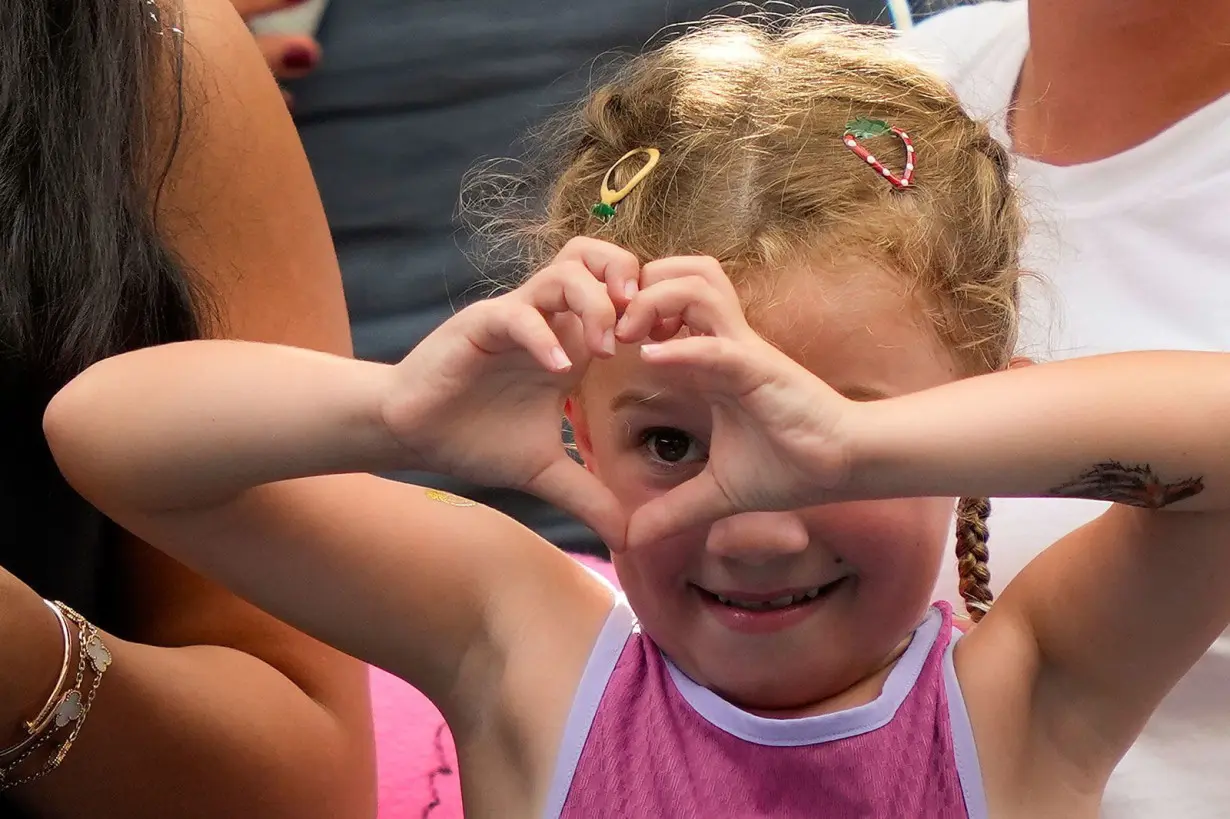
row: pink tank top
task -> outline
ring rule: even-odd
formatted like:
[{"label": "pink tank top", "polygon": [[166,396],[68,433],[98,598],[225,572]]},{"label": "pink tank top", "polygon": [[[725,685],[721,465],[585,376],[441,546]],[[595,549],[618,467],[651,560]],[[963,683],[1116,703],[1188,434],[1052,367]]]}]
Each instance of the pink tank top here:
[{"label": "pink tank top", "polygon": [[545,813],[550,819],[717,819],[721,817],[752,819],[986,819],[986,808],[974,742],[952,661],[952,648],[958,636],[948,604],[938,603],[928,613],[874,702],[840,712],[797,719],[768,719],[745,712],[687,678],[641,631],[621,594],[597,640],[572,705]]}]

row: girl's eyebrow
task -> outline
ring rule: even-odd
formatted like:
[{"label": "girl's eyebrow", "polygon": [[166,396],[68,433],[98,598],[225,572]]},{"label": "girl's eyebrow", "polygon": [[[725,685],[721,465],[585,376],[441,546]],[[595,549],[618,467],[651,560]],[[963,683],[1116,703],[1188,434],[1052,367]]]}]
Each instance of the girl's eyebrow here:
[{"label": "girl's eyebrow", "polygon": [[619,393],[610,403],[610,408],[613,413],[630,407],[647,406],[660,408],[676,403],[666,390],[649,391],[644,389],[630,388]]},{"label": "girl's eyebrow", "polygon": [[[611,412],[616,412],[632,407],[668,408],[679,401],[667,390],[650,391],[638,388],[630,388],[619,393],[610,403]],[[861,384],[843,385],[831,385],[837,392],[850,400],[863,402],[883,400],[891,397],[893,393],[882,388]]]}]

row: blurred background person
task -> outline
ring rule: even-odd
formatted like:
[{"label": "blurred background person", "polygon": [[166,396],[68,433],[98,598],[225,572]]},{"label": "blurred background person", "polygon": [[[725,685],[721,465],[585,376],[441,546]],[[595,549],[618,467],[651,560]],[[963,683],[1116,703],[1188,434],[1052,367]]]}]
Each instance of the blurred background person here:
[{"label": "blurred background person", "polygon": [[[1025,266],[1041,275],[1027,292],[1021,352],[1038,357],[1057,358],[1144,349],[1230,350],[1230,289],[1227,187],[1230,183],[1230,2],[1170,3],[1147,0],[1020,0],[962,6],[934,16],[906,35],[904,46],[947,78],[972,114],[990,121],[994,135],[1015,152],[1015,170],[1031,208],[1031,230],[1026,249]],[[1203,819],[1226,816],[1230,798],[1230,714],[1230,637],[1223,636],[1171,693],[1112,777],[1103,805],[1106,819],[1151,819],[1174,816]],[[1049,542],[1099,515],[1105,505],[1080,501],[995,499],[989,524],[991,579],[998,590]],[[955,587],[946,585],[938,596],[959,602]],[[1057,588],[1055,605],[1063,606],[1063,590]]]}]

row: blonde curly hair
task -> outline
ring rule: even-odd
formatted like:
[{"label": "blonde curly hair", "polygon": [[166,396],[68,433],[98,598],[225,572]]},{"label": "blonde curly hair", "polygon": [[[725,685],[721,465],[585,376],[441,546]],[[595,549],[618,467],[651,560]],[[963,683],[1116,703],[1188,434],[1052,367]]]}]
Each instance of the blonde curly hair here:
[{"label": "blonde curly hair", "polygon": [[[594,236],[625,247],[645,261],[672,255],[712,255],[745,293],[775,269],[824,256],[865,258],[899,274],[922,301],[933,329],[951,350],[963,376],[1005,369],[1016,344],[1023,219],[1006,149],[966,113],[945,83],[893,51],[891,30],[855,25],[830,14],[765,14],[750,17],[706,19],[626,64],[576,108],[552,119],[542,131],[541,149],[524,174],[504,174],[498,166],[481,167],[469,180],[463,203],[492,259],[512,260],[525,275],[546,264],[574,235]],[[903,191],[890,184],[842,144],[847,124],[859,116],[883,121],[907,131],[917,151],[913,184]],[[962,499],[958,515],[958,551],[962,591],[972,618],[979,619],[991,601],[986,564],[986,500]],[[606,222],[590,213],[605,174],[630,150],[653,146],[662,151],[659,164]],[[905,147],[893,137],[876,138],[873,153],[890,169],[905,166]],[[641,166],[635,158],[615,168],[610,187],[619,189]]]}]

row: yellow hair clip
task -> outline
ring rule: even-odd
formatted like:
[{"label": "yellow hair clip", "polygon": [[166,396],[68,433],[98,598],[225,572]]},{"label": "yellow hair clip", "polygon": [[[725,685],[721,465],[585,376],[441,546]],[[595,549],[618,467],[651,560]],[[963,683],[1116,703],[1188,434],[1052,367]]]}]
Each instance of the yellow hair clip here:
[{"label": "yellow hair clip", "polygon": [[[628,152],[611,166],[604,177],[600,189],[600,201],[591,208],[593,215],[605,222],[615,215],[615,206],[627,196],[654,168],[660,159],[660,151],[655,148],[639,148]],[[620,189],[614,192],[610,188],[610,179],[614,171],[628,159],[639,154],[644,154],[648,157],[645,165]]]}]

